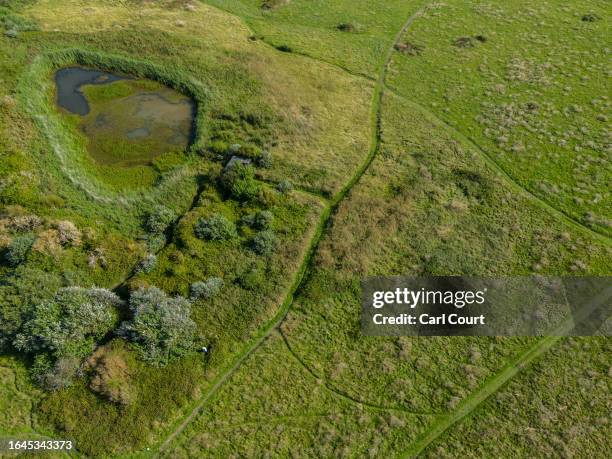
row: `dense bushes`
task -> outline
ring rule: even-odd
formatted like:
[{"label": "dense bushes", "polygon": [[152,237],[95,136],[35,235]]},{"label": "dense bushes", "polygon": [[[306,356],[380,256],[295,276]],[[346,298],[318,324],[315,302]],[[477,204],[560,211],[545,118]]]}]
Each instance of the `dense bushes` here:
[{"label": "dense bushes", "polygon": [[4,256],[7,262],[12,266],[16,266],[24,262],[35,240],[35,236],[31,234],[16,236],[8,246]]},{"label": "dense bushes", "polygon": [[254,198],[259,194],[260,186],[255,179],[255,175],[254,168],[250,165],[238,163],[225,171],[221,178],[221,184],[224,191],[232,198],[240,202],[248,201]]},{"label": "dense bushes", "polygon": [[34,307],[22,330],[17,336],[14,343],[17,349],[32,354],[43,352],[47,352],[58,358],[71,356],[84,357],[91,352],[96,341],[112,330],[117,317],[116,308],[122,303],[118,296],[109,290],[97,288],[67,287],[58,290],[53,299],[39,303]]},{"label": "dense bushes", "polygon": [[156,366],[162,366],[168,363],[171,359],[185,354],[193,349],[196,325],[190,317],[191,309],[189,301],[181,297],[168,297],[165,292],[155,287],[139,289],[131,294],[129,301],[129,307],[133,314],[132,319],[123,323],[120,328],[119,334],[134,343],[145,360]]},{"label": "dense bushes", "polygon": [[37,304],[49,299],[60,286],[60,281],[59,277],[45,272],[41,270],[29,268],[23,266],[16,269],[13,274],[4,278],[0,283],[0,352],[9,348],[17,333],[20,329],[24,321],[30,317],[32,308]]},{"label": "dense bushes", "polygon": [[175,220],[176,216],[174,212],[162,205],[156,207],[153,211],[148,214],[145,223],[145,228],[151,233],[156,234],[160,234],[164,232],[171,224]]},{"label": "dense bushes", "polygon": [[273,223],[274,217],[271,211],[263,210],[265,211],[260,211],[255,214],[253,220],[253,226],[258,229],[261,230],[269,229]]},{"label": "dense bushes", "polygon": [[278,245],[278,240],[276,236],[273,231],[269,230],[265,230],[256,234],[253,239],[251,243],[251,247],[257,254],[267,256],[271,255],[276,249]]},{"label": "dense bushes", "polygon": [[277,186],[277,190],[282,194],[286,194],[292,191],[294,187],[292,183],[291,182],[287,180],[282,180],[284,181],[279,182]]},{"label": "dense bushes", "polygon": [[157,264],[157,257],[154,253],[149,253],[140,263],[137,270],[139,272],[149,273],[150,272],[154,269]]},{"label": "dense bushes", "polygon": [[237,230],[235,224],[230,221],[222,215],[216,214],[209,218],[202,218],[197,221],[194,231],[197,237],[207,240],[214,241],[220,241],[229,240],[237,237]]},{"label": "dense bushes", "polygon": [[96,343],[114,328],[117,318],[117,308],[122,301],[113,293],[106,289],[96,288],[67,287],[58,290],[52,299],[38,303],[32,308],[22,328],[15,338],[13,343],[16,349],[35,356],[34,373],[42,384],[52,389],[64,387],[69,384],[81,360],[91,353]]}]

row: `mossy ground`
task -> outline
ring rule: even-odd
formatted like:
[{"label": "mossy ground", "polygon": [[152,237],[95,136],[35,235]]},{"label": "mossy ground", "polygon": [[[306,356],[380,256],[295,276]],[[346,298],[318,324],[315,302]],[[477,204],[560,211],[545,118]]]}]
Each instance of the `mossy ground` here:
[{"label": "mossy ground", "polygon": [[[36,213],[43,221],[34,232],[41,242],[25,263],[58,275],[64,284],[132,287],[152,283],[173,294],[187,294],[190,282],[221,275],[229,286],[215,300],[194,302],[193,317],[213,348],[210,356],[190,355],[160,370],[144,365],[128,347],[123,351],[132,369],[132,403],[122,407],[93,394],[85,377],[69,388],[48,395],[25,383],[19,392],[40,402],[21,404],[16,419],[36,418],[37,430],[74,438],[80,453],[92,456],[147,455],[163,444],[167,457],[261,456],[267,452],[276,457],[386,457],[398,455],[535,341],[531,339],[461,338],[365,338],[359,332],[359,280],[365,275],[428,274],[610,274],[608,151],[600,147],[604,130],[598,116],[610,117],[601,78],[582,79],[589,66],[599,75],[601,63],[587,41],[601,44],[607,22],[601,2],[582,0],[569,6],[553,0],[531,6],[520,0],[491,8],[476,2],[449,2],[427,6],[400,39],[421,47],[415,55],[393,50],[382,101],[373,96],[386,52],[406,20],[422,3],[291,0],[263,9],[261,1],[210,1],[220,10],[198,2],[95,2],[44,0],[20,5],[17,11],[40,29],[0,38],[0,165],[3,245],[18,234],[15,217]],[[154,160],[155,179],[94,166],[81,138],[70,134],[75,125],[54,112],[50,74],[56,66],[74,63],[130,72],[200,97],[195,146],[184,155],[161,155]],[[570,384],[584,399],[560,417],[563,431],[550,441],[533,434],[512,451],[571,455],[585,449],[595,456],[605,451],[605,424],[576,441],[569,420],[603,413],[606,339],[567,340],[475,412],[433,443],[426,455],[467,454],[467,434],[485,455],[500,455],[499,445],[514,447],[515,426],[549,429],[547,410],[562,413],[572,393],[554,383],[563,380],[575,352],[585,373],[571,372]],[[211,147],[235,142],[271,151],[275,159],[272,169],[257,169],[267,198],[242,207],[219,192],[217,181],[223,167]],[[142,227],[144,216],[161,203],[180,216],[152,271],[133,276],[133,269],[148,250]],[[273,210],[280,249],[271,258],[256,257],[248,247],[252,232],[240,218],[264,207]],[[193,222],[218,212],[239,225],[239,238],[230,242],[204,242],[193,235]],[[57,220],[72,220],[83,234],[82,245],[56,247],[53,236]],[[508,152],[488,134],[509,129],[509,141],[521,142],[525,150]],[[564,135],[549,130],[551,121],[576,131],[570,142],[575,154],[557,143]],[[584,57],[585,69],[568,72],[554,67],[577,53]],[[273,184],[287,178],[299,189],[287,195],[276,193]],[[540,68],[548,41],[556,43],[550,67]],[[508,392],[541,409],[518,407]],[[492,418],[497,435],[479,435]],[[11,369],[27,379],[23,363],[13,361]],[[581,11],[605,18],[594,22],[582,21]],[[557,185],[559,192],[544,192],[537,182]],[[354,34],[339,29],[338,24],[359,24]],[[30,432],[27,422],[16,421],[18,432]],[[8,277],[13,269],[2,264],[0,274]],[[362,177],[354,176],[362,164],[368,165]],[[515,103],[509,119],[502,108]]]}]

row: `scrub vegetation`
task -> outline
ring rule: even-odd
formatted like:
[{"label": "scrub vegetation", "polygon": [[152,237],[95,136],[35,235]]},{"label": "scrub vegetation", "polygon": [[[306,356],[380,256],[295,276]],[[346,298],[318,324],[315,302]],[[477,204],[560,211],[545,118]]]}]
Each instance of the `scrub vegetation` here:
[{"label": "scrub vegetation", "polygon": [[[360,279],[375,275],[610,275],[612,253],[607,43],[609,26],[605,2],[512,1],[497,5],[484,2],[255,0],[155,1],[0,0],[0,438],[70,438],[82,457],[358,457],[498,455],[606,455],[609,344],[605,337],[545,340],[534,338],[373,338],[359,331]],[[131,113],[123,104],[146,92],[161,94],[170,105],[190,101],[194,118],[188,141],[173,144],[162,128],[138,145],[125,139]],[[57,107],[54,72],[74,65],[129,77],[109,84],[83,86],[93,111],[81,118]],[[101,121],[109,114],[120,120],[115,126]]]}]

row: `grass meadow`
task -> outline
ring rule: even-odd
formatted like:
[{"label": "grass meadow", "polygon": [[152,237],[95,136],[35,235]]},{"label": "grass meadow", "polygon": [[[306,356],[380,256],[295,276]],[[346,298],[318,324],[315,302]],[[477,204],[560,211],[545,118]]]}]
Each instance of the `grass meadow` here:
[{"label": "grass meadow", "polygon": [[[0,0],[0,437],[71,438],[81,457],[402,457],[418,447],[422,457],[604,455],[608,428],[609,344],[605,337],[563,339],[448,429],[438,427],[540,344],[536,338],[371,338],[359,330],[360,279],[374,275],[610,275],[611,243],[609,104],[609,19],[605,1],[482,2],[267,0],[152,1]],[[135,346],[113,331],[98,342],[70,385],[52,392],[37,385],[31,356],[17,356],[10,344],[34,302],[48,301],[61,286],[108,287],[125,300],[136,290],[156,285],[170,296],[188,297],[199,346],[210,352],[189,352],[161,367],[145,362]],[[95,161],[77,118],[60,113],[55,105],[54,71],[74,64],[133,76],[145,87],[167,86],[192,99],[196,107],[195,138],[187,150],[167,152],[136,164]],[[253,180],[237,190],[227,185],[225,164],[232,155],[248,157],[255,167]],[[213,220],[225,222],[228,238],[202,238],[197,229]],[[87,90],[98,102],[124,95],[124,83]],[[192,283],[223,279],[218,295],[195,297]],[[151,214],[166,218],[162,230],[151,230]],[[132,313],[122,305],[117,315],[124,320]]]}]

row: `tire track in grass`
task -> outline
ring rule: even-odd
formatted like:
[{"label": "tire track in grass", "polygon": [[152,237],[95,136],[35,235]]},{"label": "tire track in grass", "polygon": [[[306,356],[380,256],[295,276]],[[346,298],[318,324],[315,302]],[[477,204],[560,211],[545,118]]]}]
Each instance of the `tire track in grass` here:
[{"label": "tire track in grass", "polygon": [[381,100],[385,87],[384,82],[395,45],[408,28],[420,15],[425,7],[421,7],[407,19],[381,59],[379,75],[376,81],[372,98],[370,120],[371,124],[370,147],[365,160],[341,190],[325,205],[304,258],[298,270],[294,276],[294,280],[287,296],[278,312],[260,331],[256,338],[250,342],[228,367],[224,368],[213,382],[211,386],[192,409],[187,416],[180,421],[173,430],[156,448],[155,457],[167,449],[173,441],[190,423],[200,412],[206,403],[213,397],[240,366],[266,339],[284,320],[292,305],[295,297],[308,279],[308,273],[312,265],[313,256],[317,249],[325,231],[329,226],[331,217],[342,201],[367,170],[379,150],[380,140]]},{"label": "tire track in grass", "polygon": [[388,406],[377,404],[359,399],[339,389],[323,378],[317,375],[299,356],[291,347],[286,336],[279,327],[279,332],[287,349],[292,356],[308,374],[312,376],[315,380],[319,380],[323,382],[323,387],[330,392],[352,403],[375,410],[382,411],[396,411],[419,416],[439,416],[441,413],[436,412],[414,411],[401,407]]}]

